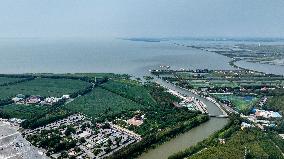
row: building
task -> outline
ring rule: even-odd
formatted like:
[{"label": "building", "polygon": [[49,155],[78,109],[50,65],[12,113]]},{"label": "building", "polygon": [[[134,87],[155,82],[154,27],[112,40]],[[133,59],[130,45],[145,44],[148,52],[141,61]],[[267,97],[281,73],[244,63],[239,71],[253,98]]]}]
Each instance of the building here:
[{"label": "building", "polygon": [[37,104],[41,102],[41,97],[39,96],[30,96],[30,97],[26,99],[26,104]]},{"label": "building", "polygon": [[241,129],[244,130],[245,128],[249,128],[253,126],[252,125],[245,122],[242,122],[241,125]]}]

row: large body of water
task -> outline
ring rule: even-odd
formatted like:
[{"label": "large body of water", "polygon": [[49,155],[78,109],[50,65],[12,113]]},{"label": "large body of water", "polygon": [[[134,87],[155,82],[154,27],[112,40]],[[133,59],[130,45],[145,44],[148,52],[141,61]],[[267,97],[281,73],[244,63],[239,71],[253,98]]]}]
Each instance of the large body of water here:
[{"label": "large body of water", "polygon": [[50,73],[57,73],[92,72],[102,72],[125,73],[137,75],[144,75],[150,69],[156,68],[160,65],[170,65],[177,69],[182,68],[194,68],[227,69],[231,67],[226,63],[231,59],[217,54],[195,49],[172,45],[170,41],[164,42],[140,42],[121,40],[117,39],[105,40],[81,39],[61,39],[57,40],[49,39],[0,39],[0,52],[1,56],[0,61],[0,73],[37,73],[41,72]]}]

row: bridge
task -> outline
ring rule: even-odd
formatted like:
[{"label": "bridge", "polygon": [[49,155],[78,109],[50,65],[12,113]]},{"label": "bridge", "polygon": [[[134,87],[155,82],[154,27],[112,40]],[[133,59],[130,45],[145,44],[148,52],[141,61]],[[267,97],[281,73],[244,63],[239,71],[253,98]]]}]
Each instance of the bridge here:
[{"label": "bridge", "polygon": [[220,118],[228,118],[230,116],[226,115],[222,114],[223,115],[217,115],[207,114],[211,117]]}]

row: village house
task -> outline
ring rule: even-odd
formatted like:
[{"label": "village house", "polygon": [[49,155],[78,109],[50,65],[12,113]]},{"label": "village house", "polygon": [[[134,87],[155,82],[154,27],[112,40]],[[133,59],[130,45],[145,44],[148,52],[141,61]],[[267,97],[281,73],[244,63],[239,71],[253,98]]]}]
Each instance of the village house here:
[{"label": "village house", "polygon": [[28,97],[26,100],[26,104],[37,104],[41,102],[42,98],[43,97],[37,96],[33,96],[35,95]]}]

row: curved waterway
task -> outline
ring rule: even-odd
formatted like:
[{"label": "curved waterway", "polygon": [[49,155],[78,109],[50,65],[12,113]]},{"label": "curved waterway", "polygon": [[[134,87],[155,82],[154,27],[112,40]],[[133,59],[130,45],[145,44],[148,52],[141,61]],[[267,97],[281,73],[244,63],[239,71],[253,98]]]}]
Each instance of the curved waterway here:
[{"label": "curved waterway", "polygon": [[[189,147],[194,145],[199,142],[205,139],[215,132],[221,129],[227,124],[228,120],[229,119],[221,118],[211,118],[210,120],[192,129],[185,133],[181,134],[174,138],[160,145],[155,148],[148,151],[139,156],[138,159],[165,159],[169,157],[171,155],[180,151],[184,150]],[[209,114],[220,115],[222,114],[222,111],[213,103],[197,95],[196,95],[189,91],[178,87],[172,84],[166,82],[160,79],[155,80],[160,84],[165,87],[179,92],[180,93],[190,96],[193,96],[197,98],[206,104],[208,109]]]}]

